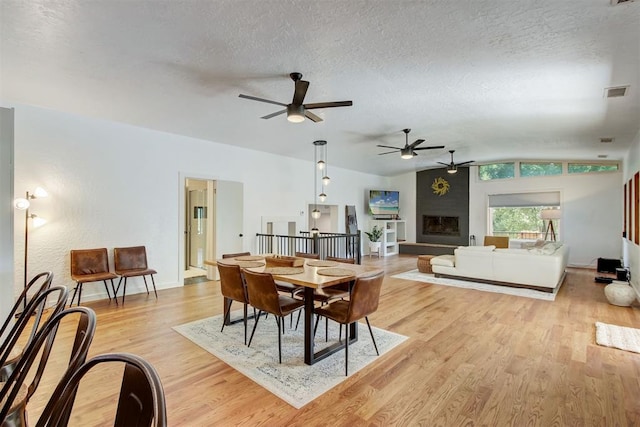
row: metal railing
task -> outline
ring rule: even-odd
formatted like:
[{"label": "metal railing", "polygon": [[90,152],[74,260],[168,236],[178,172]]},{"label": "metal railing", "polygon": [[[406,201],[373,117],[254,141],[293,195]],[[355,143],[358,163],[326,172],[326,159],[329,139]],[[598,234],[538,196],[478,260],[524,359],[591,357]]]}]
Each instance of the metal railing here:
[{"label": "metal railing", "polygon": [[494,230],[492,234],[494,236],[507,236],[511,239],[532,239],[530,240],[545,239],[545,231],[496,231]]},{"label": "metal railing", "polygon": [[300,232],[300,236],[291,236],[256,233],[257,249],[257,253],[270,253],[289,256],[294,256],[296,252],[301,252],[319,254],[321,259],[326,259],[327,256],[346,258],[354,258],[357,264],[361,264],[361,244],[360,231],[356,234],[326,233],[311,234],[310,232]]}]

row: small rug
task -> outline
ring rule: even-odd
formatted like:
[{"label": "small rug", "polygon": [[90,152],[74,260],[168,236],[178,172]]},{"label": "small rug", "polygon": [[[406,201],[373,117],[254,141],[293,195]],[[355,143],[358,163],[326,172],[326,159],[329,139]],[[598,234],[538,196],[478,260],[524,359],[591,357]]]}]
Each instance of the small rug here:
[{"label": "small rug", "polygon": [[339,265],[339,263],[335,261],[331,261],[319,260],[317,261],[309,261],[308,260],[307,265],[313,267],[334,267],[338,265]]},{"label": "small rug", "polygon": [[340,277],[345,276],[355,276],[355,271],[351,269],[343,268],[335,267],[337,268],[327,268],[321,269],[317,271],[317,274],[321,275],[330,276]]},{"label": "small rug", "polygon": [[596,332],[596,343],[601,346],[612,347],[636,353],[640,353],[640,329],[613,325],[600,322],[595,322]]},{"label": "small rug", "polygon": [[488,292],[499,293],[523,297],[550,301],[554,301],[560,286],[556,287],[552,293],[544,292],[530,289],[488,284],[484,283],[446,278],[436,278],[433,274],[421,273],[417,269],[398,274],[391,277],[403,279],[412,280],[434,284],[462,288],[471,289]]},{"label": "small rug", "polygon": [[264,271],[272,274],[279,275],[291,275],[300,274],[304,272],[304,268],[302,267],[266,267]]},{"label": "small rug", "polygon": [[[278,364],[278,343],[276,322],[274,317],[261,318],[250,348],[243,344],[244,332],[242,322],[226,326],[220,334],[222,315],[208,318],[173,327],[176,331],[296,408],[300,408],[348,378],[344,374],[344,352],[340,351],[311,366],[304,364],[304,329],[302,321],[297,331],[289,328],[289,319],[285,319],[286,330],[282,337],[282,364]],[[376,356],[375,350],[366,324],[358,323],[359,340],[355,343],[349,346],[349,376],[351,376],[406,340],[407,336],[372,327],[380,355]],[[329,342],[325,343],[324,320],[318,326],[315,343],[315,351],[337,342],[339,327],[337,323],[329,321]],[[232,312],[232,318],[242,318],[241,311]],[[253,320],[248,320],[248,336],[250,336]]]}]

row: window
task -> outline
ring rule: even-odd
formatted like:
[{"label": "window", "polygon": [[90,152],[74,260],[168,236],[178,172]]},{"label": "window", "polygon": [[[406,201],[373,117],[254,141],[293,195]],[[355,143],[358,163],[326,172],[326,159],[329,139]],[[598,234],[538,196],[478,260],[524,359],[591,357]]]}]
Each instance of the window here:
[{"label": "window", "polygon": [[585,163],[569,163],[568,168],[568,173],[590,173],[599,172],[618,171],[618,164],[607,164]]},{"label": "window", "polygon": [[523,177],[539,176],[560,175],[562,174],[562,163],[544,162],[528,163],[530,162],[521,162],[520,165],[520,176]]},{"label": "window", "polygon": [[[489,195],[489,234],[495,236],[508,236],[512,239],[534,240],[545,238],[547,224],[541,218],[541,213],[543,209],[560,206],[560,192],[532,192],[530,193],[517,193]],[[558,232],[558,221],[554,220],[555,231]]]},{"label": "window", "polygon": [[498,179],[515,178],[515,164],[512,162],[508,163],[498,163],[483,165],[479,165],[479,176],[480,180],[491,180]]}]

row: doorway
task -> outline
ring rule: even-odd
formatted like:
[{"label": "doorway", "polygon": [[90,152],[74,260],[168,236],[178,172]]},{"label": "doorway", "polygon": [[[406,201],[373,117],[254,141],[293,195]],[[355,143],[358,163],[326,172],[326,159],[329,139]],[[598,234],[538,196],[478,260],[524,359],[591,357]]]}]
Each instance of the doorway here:
[{"label": "doorway", "polygon": [[213,212],[210,207],[208,201],[208,190],[209,184],[207,180],[190,179],[186,180],[185,196],[186,194],[185,229],[185,259],[184,284],[195,283],[206,280],[207,273],[204,263],[207,252],[207,237],[209,214]]},{"label": "doorway", "polygon": [[[338,210],[338,205],[308,204],[308,210],[309,214],[307,219],[310,231],[314,226],[321,232],[338,233],[338,221],[339,217]],[[322,215],[317,219],[312,219],[311,213],[315,207]]]}]

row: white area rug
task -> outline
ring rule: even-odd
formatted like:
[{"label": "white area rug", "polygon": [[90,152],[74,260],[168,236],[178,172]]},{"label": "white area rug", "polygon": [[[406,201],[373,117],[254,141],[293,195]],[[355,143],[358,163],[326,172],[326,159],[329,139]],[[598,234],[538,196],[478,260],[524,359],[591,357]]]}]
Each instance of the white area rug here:
[{"label": "white area rug", "polygon": [[477,290],[488,292],[499,293],[523,297],[545,300],[550,301],[554,301],[560,286],[554,289],[553,293],[544,292],[530,289],[520,288],[498,285],[493,285],[484,283],[446,278],[436,278],[433,274],[421,273],[417,269],[391,276],[400,279],[412,280],[440,285]]},{"label": "white area rug", "polygon": [[[173,329],[248,377],[277,396],[296,408],[300,408],[347,378],[344,374],[344,351],[339,351],[312,366],[304,364],[304,353],[303,318],[297,331],[289,329],[289,317],[285,319],[286,324],[285,333],[282,337],[282,364],[278,363],[278,343],[276,323],[273,316],[260,319],[250,348],[243,344],[244,334],[242,322],[227,326],[220,334],[222,315],[221,315],[173,327]],[[358,324],[358,342],[349,346],[349,377],[378,359],[366,324]],[[375,339],[381,356],[407,339],[405,336],[372,327]],[[325,322],[321,321],[318,327],[315,343],[315,351],[337,342],[339,327],[337,323],[329,321],[329,343],[325,342]],[[248,338],[254,323],[251,318],[248,322]],[[242,318],[241,311],[232,313],[232,318]]]},{"label": "white area rug", "polygon": [[637,353],[640,353],[640,329],[613,325],[600,322],[596,322],[596,344],[603,346],[612,347]]}]

